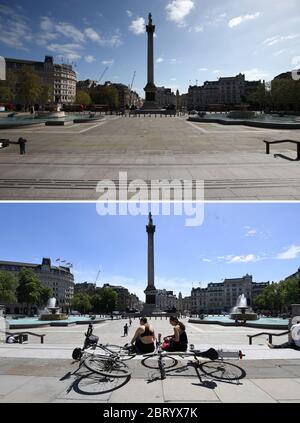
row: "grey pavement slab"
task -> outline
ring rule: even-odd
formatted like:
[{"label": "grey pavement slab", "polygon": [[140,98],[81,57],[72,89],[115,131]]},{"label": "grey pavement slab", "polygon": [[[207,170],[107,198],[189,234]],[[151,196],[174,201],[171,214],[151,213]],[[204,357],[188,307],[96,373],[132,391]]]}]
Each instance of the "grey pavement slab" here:
[{"label": "grey pavement slab", "polygon": [[7,375],[1,375],[0,378],[0,395],[4,396],[9,394],[17,388],[21,386],[25,386],[31,379],[32,381],[32,377],[25,376]]},{"label": "grey pavement slab", "polygon": [[167,379],[163,381],[163,393],[165,402],[174,401],[192,401],[190,402],[199,401],[217,401],[218,398],[214,390],[209,387],[205,387],[201,383],[198,378],[179,378],[167,378]]},{"label": "grey pavement slab", "polygon": [[25,383],[15,389],[0,399],[0,402],[9,403],[41,403],[50,402],[58,396],[60,392],[68,386],[68,382],[59,382],[57,378],[53,377],[34,377],[29,380]]},{"label": "grey pavement slab", "polygon": [[256,386],[251,380],[246,380],[244,379],[238,384],[233,383],[229,386],[223,383],[217,383],[215,390],[215,392],[220,401],[226,403],[275,403],[276,401],[267,393],[261,389]]},{"label": "grey pavement slab", "polygon": [[[117,180],[119,172],[127,170],[130,179],[193,179],[206,180],[207,199],[280,199],[291,200],[300,199],[300,168],[299,163],[276,159],[271,155],[266,155],[263,139],[278,139],[287,138],[300,139],[300,131],[259,130],[240,126],[232,128],[213,124],[190,124],[183,118],[149,118],[125,119],[108,116],[105,121],[94,125],[81,125],[64,128],[32,128],[0,131],[1,137],[15,139],[22,135],[28,139],[27,156],[18,155],[18,145],[0,151],[0,199],[58,199],[93,200],[97,198],[95,183],[106,178]],[[274,149],[274,153],[283,153],[294,158],[295,150],[289,144]],[[62,187],[59,179],[63,179],[70,184]],[[94,181],[87,186],[82,186],[81,181]],[[28,186],[22,186],[22,180],[28,180]],[[220,180],[224,184],[220,188]]]},{"label": "grey pavement slab", "polygon": [[147,383],[145,380],[133,379],[126,386],[126,388],[114,391],[111,395],[109,402],[122,403],[126,403],[130,402],[137,403],[160,403],[164,402],[163,395],[163,389],[161,381],[151,383]]},{"label": "grey pavement slab", "polygon": [[270,396],[278,401],[287,400],[300,400],[300,379],[268,379],[256,379],[252,382],[261,389],[270,395]]}]

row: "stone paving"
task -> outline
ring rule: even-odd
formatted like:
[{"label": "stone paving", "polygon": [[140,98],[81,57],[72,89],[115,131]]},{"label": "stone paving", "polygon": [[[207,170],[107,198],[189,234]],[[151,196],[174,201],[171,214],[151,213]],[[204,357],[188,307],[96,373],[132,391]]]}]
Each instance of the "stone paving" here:
[{"label": "stone paving", "polygon": [[[226,328],[214,325],[197,325],[187,323],[189,342],[202,349],[212,347],[233,350],[241,349],[246,355],[243,360],[226,360],[245,371],[246,377],[237,381],[223,381],[208,376],[201,370],[197,373],[193,367],[181,368],[187,365],[189,359],[179,359],[177,366],[169,370],[166,380],[161,381],[157,370],[147,368],[141,364],[142,357],[136,357],[127,363],[132,372],[131,379],[106,379],[91,373],[84,367],[78,369],[78,363],[73,362],[71,355],[73,348],[82,345],[86,326],[74,326],[67,328],[52,328],[36,329],[36,333],[46,333],[45,344],[41,345],[32,339],[28,345],[0,345],[0,403],[28,402],[67,403],[148,403],[259,403],[300,402],[300,355],[298,351],[288,350],[270,350],[266,345],[266,337],[256,338],[253,346],[247,345],[247,334],[257,333],[257,329],[247,328]],[[103,322],[95,326],[95,332],[103,343],[110,342],[122,345],[128,342],[133,334],[138,322],[134,321],[127,338],[122,337],[125,320]],[[166,320],[152,320],[156,330],[164,335],[172,334],[172,329]],[[273,333],[281,332],[273,330]]]},{"label": "stone paving", "polygon": [[17,144],[0,151],[0,200],[96,200],[100,195],[95,191],[98,181],[106,179],[118,181],[120,172],[127,172],[129,181],[141,179],[149,183],[153,180],[205,180],[205,200],[300,200],[300,169],[299,162],[288,161],[280,158],[274,158],[273,153],[281,153],[293,159],[296,157],[295,146],[288,144],[273,147],[271,155],[266,155],[263,140],[293,139],[300,140],[300,130],[275,130],[252,128],[241,126],[226,127],[216,124],[187,122],[186,118],[180,117],[140,117],[125,118],[108,115],[103,121],[95,124],[82,124],[64,127],[40,127],[6,130],[0,130],[0,138],[7,138],[16,141],[19,136],[27,137],[27,154],[20,157]]}]

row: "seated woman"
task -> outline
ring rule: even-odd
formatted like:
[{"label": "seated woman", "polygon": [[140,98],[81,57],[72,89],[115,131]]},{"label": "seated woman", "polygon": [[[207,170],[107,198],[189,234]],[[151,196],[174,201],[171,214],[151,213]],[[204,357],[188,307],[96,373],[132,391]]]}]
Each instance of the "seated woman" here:
[{"label": "seated woman", "polygon": [[147,322],[147,318],[141,318],[140,321],[140,326],[136,331],[134,337],[132,338],[131,343],[135,348],[137,353],[141,353],[145,354],[150,353],[155,351],[155,333],[153,328],[152,325]]},{"label": "seated woman", "polygon": [[294,324],[292,324],[288,337],[288,342],[282,344],[276,345],[269,343],[268,344],[269,348],[280,349],[289,348],[300,351],[300,321],[297,317]]},{"label": "seated woman", "polygon": [[185,329],[185,325],[179,321],[176,317],[170,317],[170,323],[173,327],[174,331],[174,334],[170,336],[164,338],[164,342],[162,346],[162,349],[166,351],[173,352],[177,351],[182,352],[186,352],[187,350],[188,344],[188,340],[187,335]]}]

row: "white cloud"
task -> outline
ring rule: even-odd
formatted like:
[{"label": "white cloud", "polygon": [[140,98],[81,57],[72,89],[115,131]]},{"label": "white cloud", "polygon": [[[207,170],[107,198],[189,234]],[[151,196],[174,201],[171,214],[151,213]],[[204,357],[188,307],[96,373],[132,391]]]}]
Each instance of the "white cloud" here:
[{"label": "white cloud", "polygon": [[68,23],[64,22],[62,22],[55,25],[55,30],[60,34],[66,37],[71,39],[75,42],[84,42],[85,40],[85,35],[79,30],[72,25]]},{"label": "white cloud", "polygon": [[270,78],[271,78],[271,76],[268,72],[260,70],[261,69],[255,68],[254,69],[246,70],[242,71],[242,74],[245,74],[246,79],[250,81],[257,80],[266,80]]},{"label": "white cloud", "polygon": [[167,15],[167,19],[174,22],[179,25],[184,25],[185,21],[185,19],[190,13],[195,6],[195,4],[194,0],[174,0],[166,6]]},{"label": "white cloud", "polygon": [[240,25],[244,22],[251,20],[257,19],[261,15],[260,12],[259,12],[252,14],[248,14],[240,16],[234,18],[229,21],[228,26],[231,28],[233,28]]},{"label": "white cloud", "polygon": [[146,25],[145,20],[143,17],[138,17],[138,18],[132,21],[130,26],[129,29],[132,32],[137,35],[139,35],[145,33],[146,29]]},{"label": "white cloud", "polygon": [[250,255],[234,256],[227,256],[225,259],[226,263],[230,264],[241,263],[245,263],[256,262],[260,260],[261,260],[261,258],[252,254],[248,254]]},{"label": "white cloud", "polygon": [[165,61],[164,60],[163,57],[159,57],[156,61],[157,63],[161,63]]},{"label": "white cloud", "polygon": [[134,16],[133,15],[133,14],[130,10],[126,10],[127,15],[130,17]]},{"label": "white cloud", "polygon": [[110,66],[114,64],[114,59],[110,59],[108,60],[103,60],[102,63],[103,65]]},{"label": "white cloud", "polygon": [[268,46],[272,46],[277,44],[283,42],[295,39],[300,37],[300,34],[290,34],[288,35],[282,36],[278,35],[268,38],[265,40],[264,40],[263,44],[265,44]]},{"label": "white cloud", "polygon": [[85,56],[84,58],[87,63],[93,63],[96,59],[93,57],[95,56],[89,55]]},{"label": "white cloud", "polygon": [[95,42],[101,42],[101,38],[97,32],[92,28],[86,28],[85,31],[84,30],[86,36],[91,40]]},{"label": "white cloud", "polygon": [[0,43],[4,44],[11,48],[14,48],[24,50],[29,50],[24,47],[24,41],[31,41],[33,38],[28,18],[18,12],[12,8],[8,6],[0,5]]},{"label": "white cloud", "polygon": [[208,262],[209,263],[213,261],[210,259],[202,259],[203,262]]},{"label": "white cloud", "polygon": [[80,60],[81,56],[78,51],[79,50],[83,48],[80,44],[51,44],[47,46],[48,50],[54,53],[57,53],[58,57],[59,58],[63,59],[67,59],[71,61]]},{"label": "white cloud", "polygon": [[215,70],[214,69],[213,74],[220,74],[221,72],[221,70],[217,70],[219,69]]},{"label": "white cloud", "polygon": [[170,64],[174,65],[178,63],[177,59],[175,58],[174,58],[170,60]]},{"label": "white cloud", "polygon": [[246,237],[252,237],[258,233],[259,232],[255,229],[249,229],[246,233]]},{"label": "white cloud", "polygon": [[203,72],[209,71],[208,70],[208,68],[199,68],[198,71]]},{"label": "white cloud", "polygon": [[300,246],[292,245],[285,251],[281,253],[277,254],[277,259],[284,260],[296,259],[300,254]]},{"label": "white cloud", "polygon": [[300,56],[296,56],[292,59],[291,63],[295,68],[295,69],[300,67]]},{"label": "white cloud", "polygon": [[202,26],[198,25],[200,26],[195,26],[194,28],[195,32],[200,33],[198,32],[203,32],[204,30],[203,26]]}]

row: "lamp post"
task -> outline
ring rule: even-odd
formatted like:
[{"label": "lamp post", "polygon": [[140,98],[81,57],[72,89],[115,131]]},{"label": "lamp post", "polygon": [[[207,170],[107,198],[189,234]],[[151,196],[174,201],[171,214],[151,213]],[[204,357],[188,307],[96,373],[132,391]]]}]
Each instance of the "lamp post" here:
[{"label": "lamp post", "polygon": [[297,273],[298,287],[298,304],[300,304],[300,266]]}]

